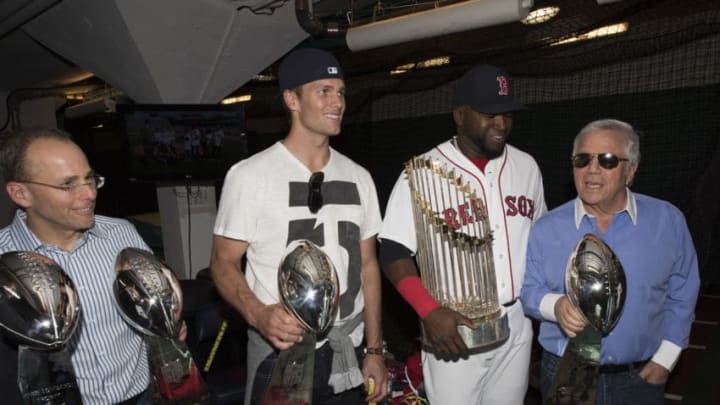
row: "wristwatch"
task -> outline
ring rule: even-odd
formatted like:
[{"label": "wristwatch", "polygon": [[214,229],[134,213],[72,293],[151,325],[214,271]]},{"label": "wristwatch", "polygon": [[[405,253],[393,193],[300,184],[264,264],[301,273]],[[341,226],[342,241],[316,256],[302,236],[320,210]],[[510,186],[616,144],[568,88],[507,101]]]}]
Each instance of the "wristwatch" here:
[{"label": "wristwatch", "polygon": [[386,342],[383,342],[382,346],[380,347],[365,347],[363,351],[364,355],[377,355],[384,356],[387,352],[386,346]]}]

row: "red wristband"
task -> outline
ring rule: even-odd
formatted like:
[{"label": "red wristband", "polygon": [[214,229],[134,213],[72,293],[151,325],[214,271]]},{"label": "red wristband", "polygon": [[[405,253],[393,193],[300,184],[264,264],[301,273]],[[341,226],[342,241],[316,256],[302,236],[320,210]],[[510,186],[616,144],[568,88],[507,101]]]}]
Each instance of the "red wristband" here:
[{"label": "red wristband", "polygon": [[399,293],[414,309],[421,319],[423,319],[432,311],[440,306],[428,292],[422,284],[421,279],[417,276],[406,276],[397,283],[396,288]]}]

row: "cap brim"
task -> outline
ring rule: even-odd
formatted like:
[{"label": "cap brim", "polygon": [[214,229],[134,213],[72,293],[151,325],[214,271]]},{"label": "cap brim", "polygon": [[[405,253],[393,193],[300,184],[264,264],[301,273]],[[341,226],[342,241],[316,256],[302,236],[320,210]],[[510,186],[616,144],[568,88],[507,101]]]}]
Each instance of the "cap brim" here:
[{"label": "cap brim", "polygon": [[492,104],[485,104],[481,106],[471,105],[469,106],[474,110],[481,113],[492,114],[497,114],[518,111],[526,110],[527,108],[525,105],[517,103],[511,102],[510,103]]}]

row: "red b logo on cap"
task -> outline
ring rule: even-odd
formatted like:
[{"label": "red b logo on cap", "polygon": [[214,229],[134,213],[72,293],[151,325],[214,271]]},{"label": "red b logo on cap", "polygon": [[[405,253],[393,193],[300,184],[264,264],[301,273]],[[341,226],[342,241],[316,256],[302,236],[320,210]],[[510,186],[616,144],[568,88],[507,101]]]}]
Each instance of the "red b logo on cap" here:
[{"label": "red b logo on cap", "polygon": [[502,96],[506,96],[509,95],[508,84],[507,78],[504,76],[497,76],[496,79],[498,82],[499,86],[499,90],[498,94]]}]

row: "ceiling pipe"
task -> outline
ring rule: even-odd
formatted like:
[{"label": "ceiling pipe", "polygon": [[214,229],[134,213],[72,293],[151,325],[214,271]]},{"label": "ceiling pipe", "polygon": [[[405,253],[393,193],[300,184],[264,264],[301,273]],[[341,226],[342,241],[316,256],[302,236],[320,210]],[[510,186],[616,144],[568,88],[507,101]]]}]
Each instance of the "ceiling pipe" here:
[{"label": "ceiling pipe", "polygon": [[345,29],[337,23],[323,23],[313,13],[311,0],[295,0],[296,14],[299,25],[313,37],[331,37],[344,35],[348,48],[352,51],[359,51],[453,33],[522,20],[526,17],[533,5],[533,0],[472,0],[383,20]]},{"label": "ceiling pipe", "polygon": [[490,26],[519,21],[526,17],[533,5],[533,0],[469,0],[464,2],[376,22],[347,29],[346,40],[348,47],[351,51],[358,51],[433,37]]},{"label": "ceiling pipe", "polygon": [[318,19],[317,19],[312,10],[312,5],[311,0],[296,0],[295,5],[296,17],[299,24],[307,33],[314,37],[331,37],[345,35],[345,29],[341,29],[339,23],[334,22],[324,23]]}]

